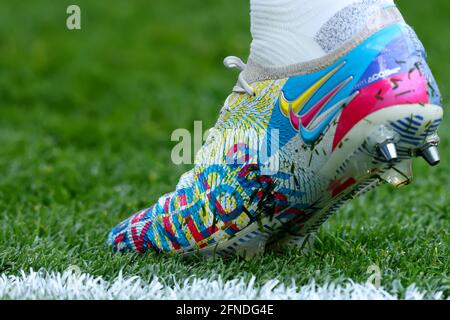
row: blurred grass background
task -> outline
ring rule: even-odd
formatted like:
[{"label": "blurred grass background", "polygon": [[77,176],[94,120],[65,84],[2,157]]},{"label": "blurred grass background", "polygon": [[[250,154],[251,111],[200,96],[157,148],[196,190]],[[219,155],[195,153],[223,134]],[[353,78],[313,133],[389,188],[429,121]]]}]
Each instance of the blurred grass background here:
[{"label": "blurred grass background", "polygon": [[[66,8],[74,1],[26,0],[0,2],[0,272],[14,273],[27,268],[62,270],[74,264],[93,274],[114,277],[122,267],[125,273],[148,277],[157,274],[170,281],[171,274],[181,278],[191,275],[232,277],[258,275],[258,281],[276,277],[289,282],[292,277],[302,283],[314,278],[318,281],[343,279],[347,277],[363,281],[367,279],[366,268],[374,262],[384,271],[383,284],[399,278],[405,286],[415,282],[425,288],[449,290],[449,168],[449,122],[445,120],[441,131],[443,164],[432,170],[422,160],[415,161],[416,183],[395,193],[387,186],[349,204],[323,227],[315,251],[305,257],[292,251],[283,256],[268,255],[251,262],[237,260],[208,262],[155,256],[136,257],[132,255],[113,256],[103,243],[110,228],[136,210],[148,206],[162,194],[171,190],[186,167],[172,165],[170,134],[176,128],[193,128],[193,120],[203,120],[204,129],[213,126],[221,106],[235,82],[237,73],[223,69],[222,60],[226,55],[248,56],[250,40],[248,0],[100,1],[76,0],[82,11],[82,31],[66,30]],[[427,48],[431,66],[440,85],[446,102],[450,98],[450,25],[448,21],[450,2],[446,0],[413,1],[399,0],[398,4],[407,20],[415,29]]]}]

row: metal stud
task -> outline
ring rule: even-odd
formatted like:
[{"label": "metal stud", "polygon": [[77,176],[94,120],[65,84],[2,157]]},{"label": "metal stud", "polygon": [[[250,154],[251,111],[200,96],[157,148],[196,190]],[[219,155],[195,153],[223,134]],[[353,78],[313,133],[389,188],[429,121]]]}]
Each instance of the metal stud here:
[{"label": "metal stud", "polygon": [[387,162],[392,162],[398,159],[398,155],[397,150],[395,145],[392,141],[388,141],[384,143],[379,145],[379,150],[380,152]]},{"label": "metal stud", "polygon": [[429,145],[423,149],[422,148],[421,155],[424,158],[430,166],[435,166],[439,164],[440,162],[440,158],[438,150],[436,145]]},{"label": "metal stud", "polygon": [[399,162],[392,166],[389,170],[385,171],[380,174],[381,179],[397,188],[405,186],[411,183],[413,178],[412,163],[412,159],[408,159]]}]

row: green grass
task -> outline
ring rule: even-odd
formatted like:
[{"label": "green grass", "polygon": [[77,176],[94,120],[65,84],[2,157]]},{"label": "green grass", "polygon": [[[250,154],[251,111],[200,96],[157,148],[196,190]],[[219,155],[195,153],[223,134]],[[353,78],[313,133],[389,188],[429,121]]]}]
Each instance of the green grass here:
[{"label": "green grass", "polygon": [[[425,289],[449,291],[450,206],[449,191],[450,171],[449,122],[445,121],[441,130],[443,164],[434,170],[419,159],[415,161],[415,184],[394,192],[387,185],[347,205],[322,228],[315,248],[308,256],[289,251],[282,255],[268,254],[250,262],[234,259],[208,261],[153,255],[113,255],[103,244],[111,227],[138,209],[147,207],[161,195],[171,190],[186,167],[175,167],[170,160],[172,130],[182,127],[193,129],[193,120],[204,120],[204,128],[213,126],[221,105],[235,82],[236,73],[224,70],[220,60],[231,54],[247,57],[250,40],[247,1],[214,0],[140,1],[76,1],[82,8],[82,30],[70,32],[65,27],[65,10],[70,1],[0,1],[0,273],[14,274],[29,268],[62,271],[74,264],[91,274],[114,278],[122,268],[124,273],[149,278],[155,274],[170,282],[172,274],[180,280],[189,275],[204,277],[221,275],[224,279],[257,276],[259,283],[274,277],[287,282],[307,283],[313,278],[320,282],[350,278],[366,282],[368,265],[377,264],[383,272],[382,284],[389,287],[398,278],[404,286],[414,283]],[[431,64],[447,102],[450,94],[450,26],[447,19],[450,12],[450,4],[447,0],[413,1],[398,1],[409,23],[413,25],[428,49]]]}]

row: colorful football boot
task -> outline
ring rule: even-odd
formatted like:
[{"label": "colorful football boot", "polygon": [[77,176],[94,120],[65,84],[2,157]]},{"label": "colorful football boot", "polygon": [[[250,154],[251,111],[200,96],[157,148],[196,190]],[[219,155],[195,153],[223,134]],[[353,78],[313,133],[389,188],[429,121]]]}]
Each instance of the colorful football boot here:
[{"label": "colorful football boot", "polygon": [[193,253],[231,255],[236,254],[250,256],[263,252],[265,248],[293,244],[307,246],[322,223],[347,201],[385,182],[400,186],[410,183],[412,158],[423,157],[431,166],[439,163],[437,131],[443,115],[439,90],[427,64],[424,49],[411,28],[391,9],[386,9],[382,19],[337,50],[316,61],[275,70],[266,70],[254,63],[243,64],[238,58],[230,57],[225,60],[226,66],[242,68],[238,83],[226,101],[217,123],[196,158],[195,167],[181,178],[174,192],[162,196],[156,204],[137,213],[113,229],[107,240],[115,251],[158,252],[189,254]]}]

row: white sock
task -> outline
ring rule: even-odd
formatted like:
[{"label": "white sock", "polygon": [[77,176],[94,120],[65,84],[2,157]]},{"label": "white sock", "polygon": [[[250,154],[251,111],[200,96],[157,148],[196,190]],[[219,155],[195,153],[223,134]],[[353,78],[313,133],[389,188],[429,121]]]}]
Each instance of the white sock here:
[{"label": "white sock", "polygon": [[[380,5],[394,5],[393,0],[250,0],[251,10],[251,31],[253,39],[251,46],[250,59],[263,66],[283,66],[308,61],[322,56],[343,42],[351,31],[356,29],[365,22],[364,16],[368,14],[366,11],[375,4]],[[334,19],[332,25],[328,25]]]}]

